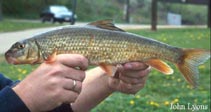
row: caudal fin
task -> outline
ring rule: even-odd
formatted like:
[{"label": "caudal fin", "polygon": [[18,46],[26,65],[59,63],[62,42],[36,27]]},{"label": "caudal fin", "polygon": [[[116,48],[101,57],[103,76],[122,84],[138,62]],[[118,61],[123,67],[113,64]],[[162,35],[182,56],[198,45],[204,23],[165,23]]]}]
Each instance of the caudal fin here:
[{"label": "caudal fin", "polygon": [[196,88],[198,84],[198,80],[199,76],[198,66],[202,64],[207,60],[210,58],[210,52],[209,50],[197,49],[183,49],[184,53],[181,57],[179,63],[177,63],[177,67],[178,67],[180,71],[188,82],[195,88]]}]

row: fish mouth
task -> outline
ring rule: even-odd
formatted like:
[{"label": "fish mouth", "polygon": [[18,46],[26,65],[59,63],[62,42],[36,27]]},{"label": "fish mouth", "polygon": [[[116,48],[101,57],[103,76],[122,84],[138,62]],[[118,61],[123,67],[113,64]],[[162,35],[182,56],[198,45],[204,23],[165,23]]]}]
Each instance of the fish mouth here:
[{"label": "fish mouth", "polygon": [[5,55],[5,57],[8,63],[12,64],[16,64],[14,65],[19,64],[18,60],[16,58],[12,57],[11,56],[9,52],[6,52]]},{"label": "fish mouth", "polygon": [[12,57],[6,57],[7,62],[11,64],[16,64],[14,65],[19,64],[18,60]]}]

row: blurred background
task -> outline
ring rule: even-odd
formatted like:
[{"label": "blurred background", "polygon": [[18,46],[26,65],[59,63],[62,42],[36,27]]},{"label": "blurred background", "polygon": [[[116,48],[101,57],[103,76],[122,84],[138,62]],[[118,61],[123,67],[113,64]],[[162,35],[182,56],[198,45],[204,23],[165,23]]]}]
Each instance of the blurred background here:
[{"label": "blurred background", "polygon": [[36,20],[40,19],[40,13],[47,7],[51,5],[62,5],[66,7],[71,10],[76,10],[77,17],[77,21],[93,21],[101,19],[109,18],[113,19],[117,22],[137,23],[140,24],[150,24],[151,22],[152,1],[157,1],[157,14],[158,24],[165,24],[169,23],[168,18],[169,14],[175,14],[175,18],[177,19],[177,17],[181,18],[181,24],[190,25],[206,25],[208,20],[208,0],[0,0],[0,18],[8,19],[6,18],[15,19],[25,19]]},{"label": "blurred background", "polygon": [[[89,22],[104,19],[113,19],[117,26],[129,32],[144,36],[149,37],[168,44],[184,48],[197,48],[210,49],[210,4],[210,0],[0,0],[0,72],[6,76],[14,80],[22,80],[39,65],[32,66],[30,65],[11,65],[6,62],[4,56],[5,51],[8,50],[13,43],[26,38],[30,37],[35,34],[49,30],[49,29],[64,25],[84,25]],[[92,111],[93,112],[173,112],[190,112],[194,111],[201,112],[210,112],[210,59],[204,64],[199,67],[200,74],[199,83],[199,87],[196,89],[192,89],[187,83],[183,77],[174,65],[170,64],[175,71],[173,75],[165,75],[152,69],[145,87],[141,91],[134,95],[127,95],[119,93],[115,93],[111,95]],[[184,105],[188,108],[188,104],[191,108],[183,110],[179,109],[171,109],[171,105]]]}]

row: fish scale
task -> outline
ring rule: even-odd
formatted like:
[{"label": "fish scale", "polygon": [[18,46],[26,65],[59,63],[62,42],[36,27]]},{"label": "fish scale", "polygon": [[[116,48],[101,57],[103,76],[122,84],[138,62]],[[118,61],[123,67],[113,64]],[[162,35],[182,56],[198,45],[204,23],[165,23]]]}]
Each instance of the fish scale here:
[{"label": "fish scale", "polygon": [[[118,62],[119,60],[124,58],[127,59],[131,51],[127,46],[129,46],[130,43],[124,43],[126,42],[120,40],[120,36],[116,37],[115,35],[110,37],[103,35],[107,35],[109,32],[108,33],[104,32],[101,32],[96,34],[90,30],[84,30],[82,34],[81,32],[81,35],[73,35],[76,34],[80,31],[74,30],[76,31],[74,31],[67,33],[59,32],[53,35],[63,35],[63,37],[59,36],[51,37],[54,39],[51,41],[55,41],[54,45],[50,42],[43,41],[42,39],[37,39],[38,44],[42,47],[45,52],[50,52],[52,53],[54,49],[57,49],[57,53],[60,54],[64,53],[62,51],[66,51],[65,53],[74,53],[81,54],[85,56],[90,57],[90,63],[95,63],[101,61],[102,63],[104,62],[112,64],[114,64],[110,62]],[[81,40],[86,41],[81,44]],[[125,44],[127,45],[125,47],[121,47]],[[115,53],[115,55],[111,55],[111,53]],[[124,50],[129,52],[124,53]],[[49,32],[49,35],[51,35],[51,32]],[[103,39],[101,38],[99,37],[103,37]],[[51,36],[47,37],[50,38],[50,37]],[[113,39],[113,40],[110,39],[114,38]],[[105,60],[100,60],[103,59]]]}]

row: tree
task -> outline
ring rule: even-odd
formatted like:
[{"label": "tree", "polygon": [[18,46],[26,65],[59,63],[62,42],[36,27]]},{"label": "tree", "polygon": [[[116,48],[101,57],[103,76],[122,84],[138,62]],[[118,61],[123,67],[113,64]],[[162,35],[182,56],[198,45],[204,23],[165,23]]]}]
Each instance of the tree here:
[{"label": "tree", "polygon": [[130,0],[126,0],[126,10],[125,8],[126,12],[126,16],[125,14],[126,17],[125,18],[127,23],[130,23]]},{"label": "tree", "polygon": [[152,10],[151,15],[151,30],[156,31],[157,29],[156,24],[157,26],[157,0],[152,0],[151,7],[151,12]]},{"label": "tree", "polygon": [[2,14],[3,16],[2,11],[2,0],[0,0],[0,22],[3,18],[3,17]]},{"label": "tree", "polygon": [[71,25],[75,24],[75,18],[74,20],[76,12],[77,0],[72,0],[72,9],[73,15],[72,13],[73,18],[72,16],[73,20],[71,21]]}]

